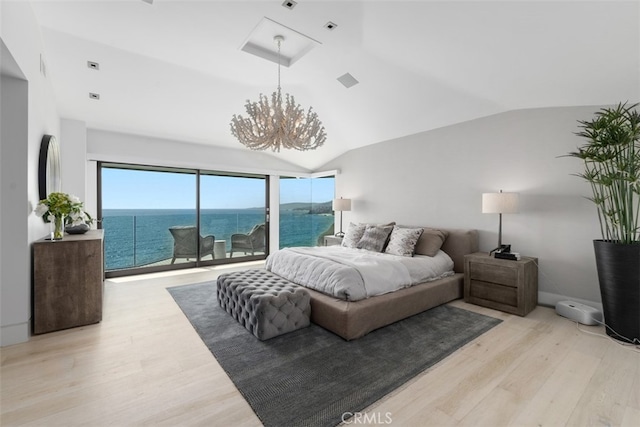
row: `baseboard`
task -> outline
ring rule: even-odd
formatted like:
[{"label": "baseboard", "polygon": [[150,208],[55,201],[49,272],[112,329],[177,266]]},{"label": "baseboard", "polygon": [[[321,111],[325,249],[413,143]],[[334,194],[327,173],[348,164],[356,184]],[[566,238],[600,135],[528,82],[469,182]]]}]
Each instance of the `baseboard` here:
[{"label": "baseboard", "polygon": [[560,301],[564,301],[569,300],[573,301],[596,308],[602,312],[603,308],[601,302],[596,302],[579,298],[557,294],[545,292],[538,292],[538,304],[543,306],[554,307]]},{"label": "baseboard", "polygon": [[26,322],[18,324],[3,326],[0,329],[0,347],[3,347],[28,341],[30,336],[30,322]]}]

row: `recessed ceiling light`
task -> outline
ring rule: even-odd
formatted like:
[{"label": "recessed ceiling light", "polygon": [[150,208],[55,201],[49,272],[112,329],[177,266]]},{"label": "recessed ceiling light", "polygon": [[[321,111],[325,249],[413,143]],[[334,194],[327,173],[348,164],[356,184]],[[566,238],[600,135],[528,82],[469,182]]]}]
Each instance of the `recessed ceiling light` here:
[{"label": "recessed ceiling light", "polygon": [[87,61],[87,64],[88,68],[95,70],[99,70],[99,63],[91,61]]},{"label": "recessed ceiling light", "polygon": [[329,30],[334,30],[337,26],[338,25],[330,21],[324,25],[324,29],[325,28]]},{"label": "recessed ceiling light", "polygon": [[98,100],[100,99],[100,95],[96,93],[89,93],[89,98],[91,99]]},{"label": "recessed ceiling light", "polygon": [[297,4],[297,2],[292,0],[285,0],[282,4],[282,6],[289,9],[293,9]]}]

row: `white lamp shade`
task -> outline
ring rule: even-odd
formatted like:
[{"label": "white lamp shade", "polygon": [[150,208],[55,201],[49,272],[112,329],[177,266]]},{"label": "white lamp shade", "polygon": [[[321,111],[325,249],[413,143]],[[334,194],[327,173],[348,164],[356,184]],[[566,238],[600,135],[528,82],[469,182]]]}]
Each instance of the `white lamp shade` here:
[{"label": "white lamp shade", "polygon": [[351,199],[347,199],[342,198],[338,199],[334,199],[332,205],[333,211],[350,211],[351,209]]},{"label": "white lamp shade", "polygon": [[499,193],[483,193],[482,198],[482,213],[517,213],[518,211],[519,193],[505,193],[501,192]]}]

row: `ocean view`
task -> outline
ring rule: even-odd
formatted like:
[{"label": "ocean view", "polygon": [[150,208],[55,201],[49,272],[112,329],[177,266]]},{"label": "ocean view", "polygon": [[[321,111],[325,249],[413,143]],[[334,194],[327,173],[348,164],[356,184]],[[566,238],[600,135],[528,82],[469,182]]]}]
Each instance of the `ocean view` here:
[{"label": "ocean view", "polygon": [[[112,270],[143,266],[171,258],[173,251],[173,240],[168,227],[196,225],[196,209],[104,209],[102,226],[105,234],[105,256],[106,270]],[[310,213],[304,210],[280,210],[280,248],[296,246],[314,246],[318,244],[318,240],[329,228],[333,223],[333,215]],[[248,233],[254,225],[264,222],[264,209],[202,209],[201,214],[201,236],[214,235],[216,240],[225,240],[227,252],[231,246],[231,235],[235,233]]]}]

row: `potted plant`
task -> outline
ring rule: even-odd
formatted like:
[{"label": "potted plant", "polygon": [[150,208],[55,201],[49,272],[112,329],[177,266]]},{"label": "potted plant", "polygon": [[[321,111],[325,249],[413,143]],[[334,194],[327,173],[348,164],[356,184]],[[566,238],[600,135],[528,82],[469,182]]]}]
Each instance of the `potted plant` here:
[{"label": "potted plant", "polygon": [[93,220],[89,214],[83,210],[83,204],[78,197],[64,193],[54,192],[49,194],[47,198],[40,201],[35,210],[36,215],[42,217],[46,222],[50,222],[53,226],[51,240],[59,240],[63,238],[65,223],[75,227],[85,224],[86,226],[85,232]]},{"label": "potted plant", "polygon": [[595,255],[607,334],[619,340],[640,343],[640,151],[640,113],[635,109],[639,104],[629,105],[620,103],[617,107],[600,109],[590,121],[579,121],[581,130],[575,134],[586,139],[586,143],[568,156],[582,159],[585,172],[577,174],[591,185],[592,195],[589,199],[596,205],[603,239],[594,240]]}]

